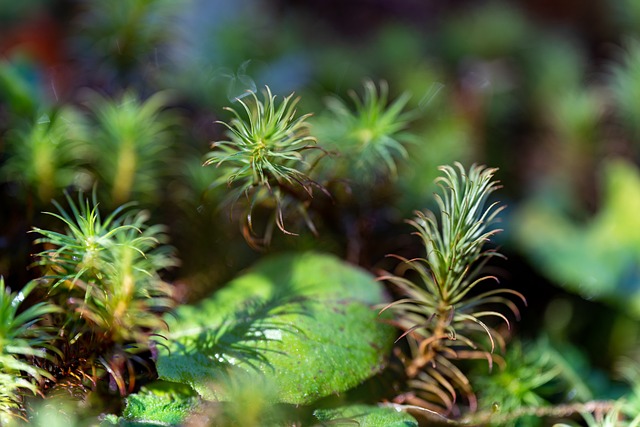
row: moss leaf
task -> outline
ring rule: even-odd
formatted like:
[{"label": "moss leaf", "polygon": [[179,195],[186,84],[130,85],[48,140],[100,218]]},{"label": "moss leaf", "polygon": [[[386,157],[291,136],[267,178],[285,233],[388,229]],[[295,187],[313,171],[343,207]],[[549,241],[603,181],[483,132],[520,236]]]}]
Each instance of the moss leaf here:
[{"label": "moss leaf", "polygon": [[227,401],[231,372],[243,371],[251,375],[259,375],[262,382],[269,384],[271,401],[295,404],[307,404],[322,397],[348,390],[383,369],[394,338],[394,329],[381,322],[371,306],[384,301],[382,289],[370,274],[330,256],[315,253],[269,257],[196,306],[185,306],[178,309],[175,317],[166,318],[171,330],[167,349],[160,349],[157,367],[160,378],[191,385],[204,399]]},{"label": "moss leaf", "polygon": [[180,425],[199,408],[201,401],[197,394],[187,386],[183,384],[171,383],[163,381],[158,381],[143,388],[140,392],[128,396],[123,414],[123,418],[128,421],[148,423],[160,423],[163,425]]},{"label": "moss leaf", "polygon": [[319,409],[314,411],[314,415],[320,422],[330,422],[330,426],[351,425],[356,425],[362,427],[417,427],[418,423],[416,419],[405,412],[397,411],[393,408],[364,405],[352,405],[334,409]]},{"label": "moss leaf", "polygon": [[121,417],[111,414],[106,416],[100,426],[104,427],[111,426],[134,426],[138,427],[163,425],[164,426],[175,426],[182,425],[188,418],[199,410],[202,402],[198,395],[189,387],[183,384],[172,383],[164,381],[157,381],[144,387],[137,393],[129,395],[126,400],[126,405]]}]

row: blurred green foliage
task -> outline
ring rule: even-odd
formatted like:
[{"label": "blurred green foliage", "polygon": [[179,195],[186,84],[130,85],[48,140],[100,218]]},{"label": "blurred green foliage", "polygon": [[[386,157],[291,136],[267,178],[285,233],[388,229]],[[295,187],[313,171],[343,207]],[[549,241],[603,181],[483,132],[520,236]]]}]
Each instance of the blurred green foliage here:
[{"label": "blurred green foliage", "polygon": [[354,92],[349,93],[354,108],[338,98],[328,98],[326,102],[328,113],[323,120],[315,123],[314,130],[327,150],[334,149],[339,157],[331,166],[329,173],[334,178],[348,178],[357,186],[370,186],[382,177],[396,178],[397,174],[397,161],[406,159],[408,155],[405,145],[413,139],[412,134],[406,132],[411,116],[416,115],[404,110],[410,97],[408,93],[403,94],[394,100],[389,100],[389,88],[387,82],[382,82],[377,86],[373,81],[365,81],[363,97]]},{"label": "blurred green foliage", "polygon": [[628,162],[619,160],[607,162],[602,178],[601,208],[595,216],[587,221],[574,220],[550,198],[533,199],[522,205],[515,220],[516,227],[514,236],[519,243],[536,262],[536,266],[557,283],[585,297],[610,300],[637,317],[640,313],[640,303],[638,299],[638,266],[640,262],[640,217],[636,214],[640,208],[640,174],[637,168]]},{"label": "blurred green foliage", "polygon": [[17,2],[10,0],[0,0],[0,24],[5,25],[9,25],[23,19],[35,10],[47,7],[51,2],[51,0],[28,0]]},{"label": "blurred green foliage", "polygon": [[177,124],[177,118],[173,113],[164,109],[167,102],[165,94],[157,93],[143,102],[133,92],[126,92],[119,98],[112,100],[96,97],[91,104],[95,125],[89,145],[92,151],[92,155],[99,181],[108,187],[109,195],[104,198],[116,206],[131,200],[146,202],[150,200],[158,200],[163,181],[169,175],[168,166],[172,147],[176,145],[171,139],[177,137],[171,133],[171,128]]},{"label": "blurred green foliage", "polygon": [[634,140],[638,139],[640,132],[636,119],[640,111],[640,103],[638,100],[640,96],[640,78],[638,77],[640,70],[640,41],[634,38],[630,38],[626,42],[620,63],[613,67],[611,73],[611,88],[613,99],[616,105],[618,114]]},{"label": "blurred green foliage", "polygon": [[12,61],[4,60],[0,61],[0,93],[2,101],[8,105],[11,111],[15,112],[19,116],[27,118],[35,116],[42,105],[44,101],[39,87],[35,84],[34,79],[37,74],[37,65],[33,63],[26,58],[17,57],[12,59]]},{"label": "blurred green foliage", "polygon": [[44,115],[28,125],[23,130],[18,128],[8,135],[8,148],[13,154],[2,167],[4,181],[15,181],[21,185],[21,194],[27,197],[36,197],[41,203],[46,204],[62,189],[74,185],[84,189],[87,185],[82,182],[82,172],[81,165],[87,161],[86,132],[78,113],[71,108],[65,108],[57,111],[53,111],[51,116]]},{"label": "blurred green foliage", "polygon": [[[524,405],[553,406],[624,395],[632,402],[636,379],[626,378],[630,385],[617,383],[612,368],[623,353],[640,345],[637,322],[640,311],[640,181],[638,144],[640,105],[640,7],[638,1],[586,2],[582,4],[491,1],[485,2],[300,2],[288,0],[140,0],[107,2],[94,0],[0,0],[0,273],[15,290],[36,276],[28,227],[64,232],[54,218],[41,215],[66,193],[94,188],[103,208],[136,200],[149,210],[150,221],[164,223],[183,263],[167,275],[180,302],[196,301],[225,284],[262,255],[246,243],[247,230],[237,226],[239,205],[228,202],[230,177],[252,181],[246,160],[235,150],[219,151],[211,167],[202,168],[210,143],[224,140],[223,105],[239,111],[265,85],[278,97],[297,93],[296,117],[308,117],[310,134],[328,153],[301,147],[287,164],[293,182],[303,177],[290,171],[303,169],[317,191],[279,211],[272,196],[250,201],[250,221],[266,228],[280,211],[280,223],[303,220],[315,234],[300,228],[300,237],[276,232],[266,252],[324,250],[371,270],[389,269],[388,252],[414,257],[422,249],[405,234],[411,211],[436,208],[432,196],[438,165],[483,163],[497,168],[507,205],[501,251],[511,259],[488,267],[510,271],[504,281],[531,300],[533,316],[545,313],[514,334],[577,340],[572,348],[602,376],[598,385],[586,381],[579,400],[566,399],[566,381],[560,381],[551,345],[524,344],[504,354],[505,369],[473,380],[483,384],[482,410],[491,412],[494,400],[503,411]],[[204,418],[218,416],[256,422],[260,416],[229,406],[204,408]],[[614,425],[618,416],[635,417],[628,401],[626,406],[601,406],[611,410],[602,420]],[[263,176],[264,193],[272,195],[278,180]],[[292,200],[291,188],[282,185],[280,200]],[[536,412],[530,412],[525,424],[540,425]],[[247,187],[240,187],[236,203],[244,204]],[[238,386],[239,400],[253,395]],[[326,422],[346,421],[339,412]],[[598,420],[585,416],[585,422],[595,426]],[[233,173],[224,167],[241,165]]]}]

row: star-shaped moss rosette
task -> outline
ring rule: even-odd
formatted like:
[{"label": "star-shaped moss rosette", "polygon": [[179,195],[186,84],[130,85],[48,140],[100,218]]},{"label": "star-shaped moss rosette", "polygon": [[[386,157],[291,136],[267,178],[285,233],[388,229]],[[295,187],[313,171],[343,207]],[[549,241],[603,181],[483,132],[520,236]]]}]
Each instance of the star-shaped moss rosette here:
[{"label": "star-shaped moss rosette", "polygon": [[377,85],[371,81],[365,81],[364,86],[364,93],[361,98],[355,91],[348,92],[354,107],[338,97],[331,97],[326,101],[329,114],[322,118],[315,124],[322,143],[339,154],[336,160],[338,167],[332,167],[332,173],[337,173],[339,178],[348,177],[354,183],[369,184],[381,177],[396,178],[399,160],[409,157],[405,145],[414,140],[414,136],[406,129],[414,114],[405,108],[410,96],[407,92],[392,101],[389,100],[389,88],[385,81]]},{"label": "star-shaped moss rosette", "polygon": [[[65,361],[83,360],[86,365],[79,368],[94,375],[93,365],[103,366],[110,375],[122,396],[134,390],[136,374],[132,363],[144,364],[139,355],[154,350],[160,334],[167,326],[160,316],[174,307],[173,287],[161,279],[159,271],[176,265],[173,249],[164,243],[167,238],[163,226],[147,225],[148,213],[125,204],[104,218],[99,211],[95,195],[91,202],[80,195],[77,204],[67,195],[69,207],[68,211],[55,202],[60,213],[49,213],[59,220],[65,228],[63,232],[38,228],[32,230],[42,236],[35,243],[44,243],[45,249],[38,254],[38,263],[46,275],[40,280],[48,289],[50,298],[67,309],[52,322],[61,328],[61,335],[70,341],[62,345]],[[83,358],[77,352],[93,352],[93,357]]]},{"label": "star-shaped moss rosette", "polygon": [[315,227],[307,212],[314,188],[324,189],[308,176],[313,166],[308,153],[313,149],[319,149],[306,121],[310,114],[297,116],[296,106],[300,98],[293,98],[293,94],[286,97],[278,104],[268,85],[263,92],[263,101],[251,91],[249,101],[237,100],[245,114],[227,107],[234,117],[228,122],[218,122],[227,127],[227,140],[212,142],[212,151],[207,154],[204,165],[215,165],[219,170],[219,176],[212,185],[227,185],[230,189],[225,205],[235,207],[242,196],[246,196],[246,204],[242,205],[245,236],[255,239],[254,218],[254,208],[265,207],[274,214],[266,227],[264,242],[269,242],[274,223],[284,234],[295,234],[285,229],[285,216],[288,211],[295,210],[311,231],[315,232]]},{"label": "star-shaped moss rosette", "polygon": [[82,142],[86,137],[86,129],[79,113],[72,108],[65,106],[42,116],[25,126],[15,129],[8,133],[7,146],[12,154],[0,168],[0,180],[17,183],[26,196],[35,196],[40,203],[48,203],[50,199],[62,193],[62,189],[74,185],[80,173],[79,166],[87,161],[87,152],[86,145]]},{"label": "star-shaped moss rosette", "polygon": [[157,93],[147,99],[141,99],[134,91],[128,91],[115,98],[106,98],[95,94],[91,101],[95,129],[92,155],[95,159],[95,167],[98,177],[110,189],[108,199],[114,207],[133,200],[145,202],[158,200],[171,155],[172,135],[171,130],[178,121],[177,116],[167,108],[167,97],[165,93]]}]

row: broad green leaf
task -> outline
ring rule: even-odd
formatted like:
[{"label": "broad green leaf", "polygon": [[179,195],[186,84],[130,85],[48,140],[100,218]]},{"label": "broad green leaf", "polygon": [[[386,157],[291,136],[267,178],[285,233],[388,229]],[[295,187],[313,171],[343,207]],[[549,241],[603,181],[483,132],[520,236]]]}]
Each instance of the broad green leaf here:
[{"label": "broad green leaf", "polygon": [[319,409],[314,411],[314,415],[320,422],[327,422],[332,426],[343,426],[376,427],[417,427],[418,423],[416,419],[407,413],[387,407],[381,407],[365,405],[354,405],[333,409]]},{"label": "broad green leaf", "polygon": [[251,375],[260,374],[260,381],[269,385],[271,401],[296,404],[307,404],[319,398],[348,390],[383,369],[394,338],[394,329],[381,322],[376,312],[370,306],[384,301],[382,287],[370,274],[328,255],[305,253],[281,255],[266,259],[196,306],[185,306],[178,309],[175,316],[166,318],[170,328],[168,349],[161,349],[157,365],[160,378],[190,385],[204,398],[210,400],[228,400],[229,370],[242,371]]},{"label": "broad green leaf", "polygon": [[555,282],[586,297],[612,301],[627,308],[633,314],[640,315],[640,214],[640,173],[636,167],[622,159],[604,163],[603,194],[600,211],[589,221],[583,224],[573,220],[552,205],[537,198],[523,206],[515,217],[515,236],[520,246],[539,269]]}]

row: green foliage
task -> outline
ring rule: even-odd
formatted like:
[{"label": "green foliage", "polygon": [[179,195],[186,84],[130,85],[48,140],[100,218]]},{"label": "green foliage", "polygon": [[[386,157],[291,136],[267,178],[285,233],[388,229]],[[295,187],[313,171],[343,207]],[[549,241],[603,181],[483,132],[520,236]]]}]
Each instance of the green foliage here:
[{"label": "green foliage", "polygon": [[629,34],[638,35],[638,26],[640,23],[640,5],[636,2],[632,0],[617,0],[612,3],[612,7],[617,24],[624,29],[624,34]]},{"label": "green foliage", "polygon": [[[407,146],[409,155],[404,167],[399,172],[397,183],[400,199],[397,203],[402,209],[403,214],[409,215],[415,210],[416,206],[424,206],[431,202],[431,196],[438,187],[434,182],[439,176],[438,166],[445,164],[451,164],[455,161],[461,161],[470,158],[474,144],[472,130],[466,122],[459,117],[454,116],[450,111],[446,111],[443,116],[426,125],[424,130],[418,132],[426,143],[418,143]],[[451,106],[441,108],[446,110],[451,109]]]},{"label": "green foliage", "polygon": [[[365,9],[355,2],[303,2],[241,1],[173,0],[0,0],[0,69],[0,271],[20,293],[0,289],[0,424],[71,426],[97,425],[100,411],[106,425],[491,425],[535,426],[564,421],[591,425],[639,425],[640,397],[636,360],[624,372],[629,384],[616,382],[610,367],[622,352],[638,347],[640,296],[640,178],[637,171],[640,104],[639,1],[565,2],[555,8],[528,1],[525,8],[505,2],[376,2]],[[508,323],[518,314],[520,294],[492,281],[506,265],[508,281],[528,291],[535,309],[515,332]],[[495,164],[509,185],[505,197],[513,211],[491,203],[498,186],[492,168],[448,166],[436,185],[437,166],[454,162]],[[55,207],[47,205],[64,191],[87,190],[94,185],[96,196]],[[499,260],[493,246],[500,215],[515,238],[495,242],[514,262]],[[404,234],[402,219],[423,206],[432,208],[409,221],[419,239]],[[164,273],[178,262],[166,244],[168,232],[181,252],[182,268]],[[230,101],[224,126],[213,126],[213,112]],[[149,213],[124,204],[136,199],[168,228],[151,225]],[[260,255],[254,248],[279,253],[243,273]],[[519,339],[547,334],[563,346]],[[381,273],[381,281],[339,259]],[[235,217],[248,244],[228,224]],[[33,236],[39,246],[30,269]],[[157,383],[157,374],[180,383]],[[205,160],[203,145],[215,141]],[[604,164],[602,192],[596,182]],[[293,239],[305,226],[313,232]],[[186,303],[171,316],[176,301]],[[340,257],[317,255],[325,249]],[[23,232],[34,223],[36,235]],[[383,259],[391,251],[403,256]],[[431,204],[432,190],[441,191]]]},{"label": "green foliage", "polygon": [[[273,64],[264,62],[266,54],[271,57],[276,46],[272,43],[272,37],[267,37],[255,31],[255,27],[262,27],[271,24],[273,18],[269,12],[261,7],[261,13],[256,13],[251,0],[244,0],[238,3],[226,4],[223,12],[213,3],[201,4],[190,0],[181,7],[179,18],[174,23],[177,35],[170,41],[167,67],[160,67],[158,78],[164,87],[176,90],[197,104],[217,109],[239,97],[244,97],[248,91],[256,91],[258,87],[255,81],[257,75],[263,74]],[[289,91],[295,87],[295,83],[277,84],[282,76],[275,76],[262,81]],[[286,33],[289,28],[281,28]]]},{"label": "green foliage", "polygon": [[38,108],[43,102],[41,94],[29,78],[29,74],[32,70],[33,64],[21,57],[16,57],[9,61],[3,59],[0,63],[0,98],[9,108],[11,112],[19,117],[26,117],[34,119]]},{"label": "green foliage", "polygon": [[27,13],[35,8],[41,7],[49,2],[49,0],[26,0],[23,2],[16,3],[9,0],[0,0],[0,23],[3,25],[12,24],[24,17]]},{"label": "green foliage", "polygon": [[[501,312],[489,309],[490,305],[504,305],[518,317],[518,308],[505,295],[512,294],[524,299],[518,292],[510,289],[493,289],[480,293],[470,293],[478,284],[498,278],[482,275],[481,269],[486,260],[499,254],[492,250],[484,250],[484,246],[499,230],[493,227],[501,208],[497,202],[487,205],[490,194],[500,187],[492,178],[496,170],[474,165],[467,171],[458,163],[456,168],[447,166],[440,168],[445,175],[438,180],[442,188],[442,195],[435,195],[441,213],[439,220],[433,212],[417,213],[417,218],[408,222],[416,228],[425,248],[426,258],[407,259],[400,256],[402,273],[411,271],[417,274],[419,281],[392,274],[385,274],[380,279],[389,281],[399,289],[401,297],[383,308],[395,312],[394,324],[402,330],[409,341],[410,353],[405,361],[407,374],[421,406],[434,407],[432,401],[450,411],[456,400],[456,389],[461,390],[468,400],[472,410],[476,408],[476,399],[466,377],[449,359],[463,359],[486,358],[491,365],[495,344],[504,342],[498,333],[483,318],[498,318],[509,324],[508,319]],[[489,340],[489,349],[482,349],[484,342],[478,333]]]},{"label": "green foliage", "polygon": [[172,134],[171,130],[178,120],[175,114],[165,109],[167,102],[167,95],[159,92],[142,102],[131,90],[116,99],[107,99],[94,94],[90,105],[93,114],[84,116],[71,106],[52,108],[50,113],[27,119],[27,125],[17,126],[8,136],[8,159],[1,169],[2,180],[18,182],[27,194],[32,195],[42,204],[59,195],[64,188],[75,187],[85,191],[91,185],[91,181],[101,181],[109,190],[109,194],[101,197],[115,206],[134,199],[144,202],[158,200],[160,193],[162,180],[167,177],[166,168],[168,164]]},{"label": "green foliage", "polygon": [[212,402],[203,400],[188,385],[158,381],[142,388],[140,392],[129,396],[122,416],[109,415],[101,425],[138,426],[164,425],[171,426],[195,425],[218,426],[246,426],[250,427],[290,425],[293,419],[285,408],[274,405],[270,395],[274,388],[261,378],[236,371],[215,385],[229,399],[224,402]]},{"label": "green foliage", "polygon": [[[125,384],[122,373],[121,357],[142,352],[155,346],[153,334],[167,328],[160,315],[173,307],[172,287],[160,278],[159,271],[176,265],[171,248],[163,244],[166,239],[162,226],[147,226],[148,213],[123,206],[103,219],[98,209],[95,194],[92,204],[80,195],[77,205],[67,196],[70,212],[55,203],[60,213],[49,213],[64,224],[66,229],[64,233],[37,228],[32,231],[44,236],[37,241],[49,247],[38,254],[38,264],[44,268],[47,275],[43,277],[50,293],[69,309],[60,321],[66,337],[75,341],[82,337],[79,347],[85,345],[106,352],[116,351],[108,362],[103,358],[106,354],[96,355],[115,380],[121,393],[125,394]],[[131,367],[128,357],[125,364],[130,373]],[[135,380],[130,377],[130,390]]]},{"label": "green foliage", "polygon": [[[554,363],[550,352],[545,352],[543,347],[530,344],[524,346],[520,343],[510,343],[510,347],[505,356],[504,367],[488,375],[478,376],[476,384],[481,392],[481,397],[487,399],[483,404],[497,407],[500,412],[508,412],[516,410],[524,406],[544,406],[550,404],[545,397],[545,386],[549,389],[549,384],[561,375],[562,367]],[[551,389],[551,394],[557,391]]]},{"label": "green foliage", "polygon": [[598,132],[598,123],[603,111],[602,101],[598,94],[593,90],[574,90],[563,92],[558,98],[553,108],[553,116],[551,119],[560,138],[567,143],[582,144],[583,146],[576,147],[584,150],[589,148],[587,144],[595,142]]},{"label": "green foliage", "polygon": [[0,423],[4,425],[14,416],[18,415],[22,398],[22,394],[27,391],[37,394],[38,387],[32,380],[40,381],[46,378],[53,379],[49,373],[27,361],[28,358],[44,358],[51,357],[45,352],[51,337],[48,330],[38,325],[43,316],[60,310],[58,308],[44,302],[37,303],[24,309],[20,310],[21,303],[26,299],[36,286],[36,282],[32,282],[27,285],[18,293],[14,293],[5,286],[4,279],[0,277]]},{"label": "green foliage", "polygon": [[[544,411],[560,403],[588,401],[594,397],[574,367],[575,360],[570,360],[568,354],[560,354],[545,338],[532,342],[523,342],[518,340],[511,342],[503,360],[498,360],[497,367],[490,371],[477,369],[469,377],[478,390],[479,407],[489,421],[496,417],[495,425],[540,426],[543,422]],[[513,415],[509,421],[509,415]]]},{"label": "green foliage", "polygon": [[338,166],[332,165],[331,173],[339,177],[348,177],[358,183],[366,184],[387,176],[395,177],[397,173],[397,158],[407,158],[407,151],[404,145],[414,139],[406,129],[413,114],[404,110],[411,95],[405,93],[392,102],[389,102],[388,86],[386,82],[381,82],[378,89],[373,81],[365,81],[364,86],[364,94],[361,99],[353,90],[349,93],[354,105],[353,111],[341,98],[334,97],[327,99],[327,107],[330,114],[318,123],[316,127],[322,143],[338,152]]},{"label": "green foliage", "polygon": [[610,79],[610,88],[618,114],[623,124],[635,139],[640,133],[640,129],[636,119],[640,113],[640,41],[634,38],[627,40],[625,52],[621,59],[621,63],[613,66]]},{"label": "green foliage", "polygon": [[557,204],[546,201],[542,196],[521,206],[516,218],[515,238],[523,250],[536,261],[535,265],[559,285],[590,298],[604,299],[620,305],[636,316],[640,313],[639,296],[633,287],[637,276],[636,267],[639,261],[640,226],[637,213],[640,208],[640,175],[636,167],[623,160],[610,160],[604,163],[602,173],[603,189],[600,209],[589,221],[577,222],[557,208]]},{"label": "green foliage", "polygon": [[392,329],[378,321],[375,312],[368,307],[382,301],[381,288],[370,275],[326,255],[308,253],[293,255],[284,255],[265,260],[196,306],[182,306],[177,309],[176,318],[167,317],[170,328],[168,348],[159,352],[158,371],[162,379],[189,384],[205,398],[211,400],[229,400],[220,384],[224,384],[230,368],[263,378],[275,388],[267,398],[273,402],[306,404],[325,396],[346,391],[382,369],[392,340]]},{"label": "green foliage", "polygon": [[315,417],[321,422],[321,425],[351,425],[363,427],[417,427],[418,423],[411,415],[388,407],[379,407],[364,405],[354,405],[332,409],[319,409],[314,412]]},{"label": "green foliage", "polygon": [[[497,2],[466,9],[431,8],[420,4],[384,7],[399,19],[394,26],[379,25],[374,8],[345,20],[298,13],[312,8],[300,1],[292,11],[271,13],[269,1],[226,2],[147,0],[110,3],[85,0],[72,7],[39,10],[38,31],[14,21],[0,49],[16,62],[0,64],[0,164],[4,181],[0,189],[13,203],[1,203],[0,269],[28,277],[26,292],[41,284],[43,292],[13,314],[18,319],[41,301],[61,306],[26,321],[30,341],[17,353],[3,343],[0,362],[11,410],[29,416],[31,393],[51,397],[80,388],[85,411],[96,395],[113,405],[106,422],[117,424],[299,425],[314,411],[322,424],[413,425],[434,419],[445,424],[525,423],[536,418],[558,419],[583,412],[588,425],[615,425],[635,416],[632,392],[619,402],[568,402],[567,382],[580,400],[592,400],[567,362],[549,347],[514,343],[504,354],[511,313],[518,316],[517,291],[493,287],[486,267],[498,253],[483,246],[494,238],[500,206],[489,201],[497,187],[492,169],[445,167],[435,212],[418,213],[410,222],[424,247],[422,258],[411,258],[410,238],[396,233],[404,211],[427,205],[434,165],[482,159],[501,166],[506,176],[531,188],[545,181],[557,186],[569,178],[592,204],[592,156],[631,150],[637,135],[635,40],[605,85],[585,86],[586,71],[598,73],[592,46],[535,29],[524,12]],[[527,205],[514,220],[524,253],[545,276],[589,297],[620,300],[637,315],[637,174],[632,166],[615,164],[608,173],[610,187],[595,218],[580,223],[559,209]],[[38,208],[70,186],[86,189],[94,183],[103,208],[138,199],[170,225],[190,266],[175,273],[176,290],[163,281],[162,270],[176,264],[162,228],[148,225],[148,214],[125,205],[104,219],[94,201],[81,199],[47,218],[58,226],[39,225],[37,269],[26,270],[13,257],[28,258],[29,238],[15,239]],[[265,245],[276,228],[289,235],[305,222],[317,239],[278,238],[271,250],[330,247],[345,258],[371,269],[401,261],[399,269],[381,276],[397,299],[390,304],[370,276],[327,256],[302,253],[271,258],[230,282],[226,281],[257,257],[219,220],[219,206],[241,217],[242,232],[253,247]],[[307,106],[316,106],[327,92],[341,92],[367,75],[395,82],[398,98],[383,84],[365,83],[362,93],[349,92],[352,100],[329,99],[326,112],[312,126],[292,94],[279,103],[268,88],[256,94],[257,81],[288,92],[313,93]],[[213,167],[192,171],[201,161],[198,146],[216,132],[199,119],[212,116],[202,105],[217,105],[226,98],[237,103],[205,162]],[[121,97],[91,99],[86,133],[71,106],[80,103],[80,86],[111,94],[133,87]],[[544,328],[557,320],[556,334],[564,337],[580,328],[585,316],[557,312],[546,310]],[[634,328],[618,324],[598,363],[605,366],[612,347],[632,347]],[[421,26],[404,25],[401,14],[438,9],[454,13]],[[172,100],[184,107],[187,132],[172,139]],[[180,307],[175,319],[169,314],[176,299],[197,301],[205,290],[226,283],[222,290],[197,305]],[[82,422],[82,417],[55,417],[45,410],[30,417],[35,422]],[[627,31],[633,33],[638,7],[622,0]],[[156,84],[176,89],[177,98],[154,95],[147,101],[135,94],[156,93]],[[152,384],[136,393],[141,377],[154,380],[159,374],[182,384]],[[323,184],[336,191],[335,198],[314,199]],[[443,102],[429,106],[432,92],[442,89]],[[394,401],[379,408],[352,402]],[[394,330],[386,321],[402,331],[391,356]],[[337,46],[358,43],[359,55]],[[130,395],[123,413],[117,392]],[[524,193],[509,192],[516,209]],[[365,396],[380,380],[385,391]],[[407,256],[380,261],[391,250]],[[382,320],[369,308],[373,303],[383,308]],[[19,6],[0,12],[3,23]],[[55,28],[38,40],[49,19]],[[316,137],[335,157],[316,147]],[[597,40],[615,34],[597,31]],[[356,40],[354,30],[368,30]]]},{"label": "green foliage", "polygon": [[629,422],[622,422],[621,417],[619,406],[607,412],[607,414],[601,419],[597,419],[590,413],[583,413],[582,415],[587,423],[588,427],[618,427],[622,426],[627,427],[638,427],[640,424],[640,415],[638,415],[634,418],[629,420]]},{"label": "green foliage", "polygon": [[94,51],[101,55],[100,59],[115,66],[120,69],[126,70],[148,58],[159,45],[171,38],[171,18],[177,10],[176,6],[180,3],[166,0],[138,0],[111,2],[107,3],[95,0],[82,0],[82,4],[84,12],[79,21],[79,27],[83,30],[78,40],[80,47]]},{"label": "green foliage", "polygon": [[103,417],[98,417],[89,413],[81,402],[77,402],[65,392],[59,395],[53,395],[49,392],[45,398],[31,398],[26,402],[27,410],[26,417],[29,423],[17,424],[18,426],[49,427],[93,427],[104,424],[99,421]]},{"label": "green foliage", "polygon": [[93,100],[92,105],[96,128],[92,146],[95,166],[100,180],[109,187],[111,203],[116,206],[131,200],[147,201],[156,200],[160,194],[162,178],[166,176],[165,170],[169,162],[171,139],[170,128],[178,122],[175,115],[165,109],[167,101],[166,94],[158,93],[143,101],[130,90],[117,99],[107,99],[96,96]]},{"label": "green foliage", "polygon": [[[595,415],[589,412],[584,412],[581,414],[585,422],[588,427],[637,427],[640,423],[640,415],[628,421],[625,421],[621,411],[622,404],[619,402],[606,412]],[[570,427],[566,424],[557,424],[553,427]]]},{"label": "green foliage", "polygon": [[[211,426],[222,427],[230,425],[239,426],[279,426],[290,425],[296,419],[291,410],[292,406],[284,405],[277,405],[273,403],[273,393],[277,392],[273,380],[238,370],[232,370],[230,374],[214,385],[220,394],[226,396],[225,402],[207,402],[204,414],[209,421]],[[197,424],[202,424],[202,414],[199,419],[198,415],[191,417],[190,422]]]},{"label": "green foliage", "polygon": [[638,365],[638,357],[639,355],[636,350],[635,354],[623,357],[617,362],[616,369],[617,373],[624,381],[630,385],[631,390],[625,398],[625,399],[621,401],[618,409],[627,416],[632,417],[638,417],[640,405],[640,368]]},{"label": "green foliage", "polygon": [[78,167],[87,154],[82,143],[85,133],[80,122],[80,116],[70,108],[54,111],[51,116],[44,115],[25,129],[15,132],[10,139],[9,151],[13,154],[2,167],[2,178],[7,181],[14,180],[20,183],[25,193],[34,196],[42,203],[47,203],[65,188],[77,183]]},{"label": "green foliage", "polygon": [[[248,206],[245,210],[246,230],[254,234],[252,215],[255,206],[266,204],[274,206],[273,222],[283,233],[294,234],[285,230],[284,219],[285,211],[290,208],[295,209],[300,216],[304,218],[309,228],[315,232],[315,228],[306,213],[306,206],[313,193],[313,187],[318,185],[307,175],[313,166],[307,161],[309,149],[315,148],[315,138],[309,135],[309,126],[306,121],[309,115],[296,116],[296,106],[299,99],[293,99],[293,94],[287,96],[277,107],[276,98],[267,86],[263,94],[264,101],[260,101],[255,93],[251,92],[252,102],[246,102],[242,99],[236,99],[246,114],[246,118],[239,112],[231,108],[225,108],[235,116],[229,123],[221,122],[227,129],[228,140],[217,141],[212,144],[212,151],[208,153],[205,165],[215,165],[220,171],[214,185],[223,185],[234,186],[229,192],[227,204],[234,205],[242,195],[247,198]],[[267,242],[270,238],[269,225],[264,237]]]},{"label": "green foliage", "polygon": [[123,412],[122,418],[128,421],[142,422],[169,425],[180,425],[197,412],[201,402],[196,393],[187,386],[179,384],[158,381],[142,388],[140,392],[128,396],[126,400],[126,406]]},{"label": "green foliage", "polygon": [[529,24],[521,12],[509,4],[494,2],[487,2],[467,9],[462,13],[458,13],[445,23],[445,27],[441,33],[443,37],[442,44],[444,55],[452,56],[457,59],[466,57],[481,58],[487,60],[504,57],[514,53],[524,45],[530,31]]},{"label": "green foliage", "polygon": [[[527,67],[527,80],[531,86],[530,90],[536,109],[545,114],[556,109],[554,104],[559,103],[571,102],[571,100],[565,100],[565,94],[578,93],[584,91],[584,82],[586,74],[586,53],[582,50],[580,45],[571,41],[553,34],[546,33],[539,35],[542,43],[534,45],[531,56],[525,60],[531,63]],[[566,113],[571,115],[570,110]]]}]

